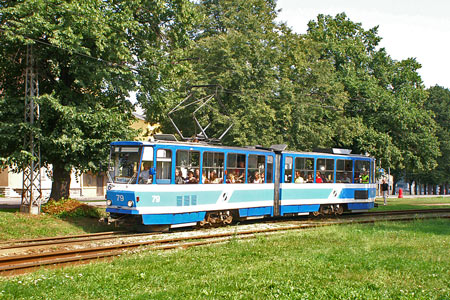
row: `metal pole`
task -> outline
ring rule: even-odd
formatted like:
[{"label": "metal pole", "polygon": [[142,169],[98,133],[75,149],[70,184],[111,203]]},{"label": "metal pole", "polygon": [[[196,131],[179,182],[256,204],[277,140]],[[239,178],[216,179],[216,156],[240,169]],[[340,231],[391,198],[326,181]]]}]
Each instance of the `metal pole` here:
[{"label": "metal pole", "polygon": [[31,45],[27,45],[26,62],[25,91],[25,105],[24,120],[28,127],[24,137],[24,150],[29,152],[29,156],[23,167],[23,178],[22,193],[20,211],[32,214],[40,214],[40,209],[42,196],[41,185],[41,172],[40,149],[39,142],[34,131],[39,119],[39,105],[35,101],[35,99],[39,94],[37,74],[34,70],[35,66],[33,54]]}]

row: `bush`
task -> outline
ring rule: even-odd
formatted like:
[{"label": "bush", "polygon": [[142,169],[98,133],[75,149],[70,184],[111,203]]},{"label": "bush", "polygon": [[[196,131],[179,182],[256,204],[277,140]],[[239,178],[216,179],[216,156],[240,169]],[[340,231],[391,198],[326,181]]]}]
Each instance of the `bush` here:
[{"label": "bush", "polygon": [[95,207],[90,206],[73,199],[62,199],[58,201],[50,199],[46,204],[42,206],[42,212],[60,217],[91,217],[98,218],[102,217],[100,210]]}]

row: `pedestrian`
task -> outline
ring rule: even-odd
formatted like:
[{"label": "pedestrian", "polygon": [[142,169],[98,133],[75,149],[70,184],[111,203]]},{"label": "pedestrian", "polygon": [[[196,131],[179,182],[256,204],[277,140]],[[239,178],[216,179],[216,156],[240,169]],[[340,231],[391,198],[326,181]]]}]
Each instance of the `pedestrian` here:
[{"label": "pedestrian", "polygon": [[387,199],[389,187],[389,185],[387,184],[385,179],[383,179],[383,183],[381,185],[381,189],[383,194],[384,204],[385,205],[387,205]]}]

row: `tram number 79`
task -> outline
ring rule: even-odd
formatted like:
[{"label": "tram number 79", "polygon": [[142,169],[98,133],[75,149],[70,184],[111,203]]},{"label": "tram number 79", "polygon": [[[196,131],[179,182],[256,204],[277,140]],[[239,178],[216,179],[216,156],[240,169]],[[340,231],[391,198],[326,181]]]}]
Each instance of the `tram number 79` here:
[{"label": "tram number 79", "polygon": [[155,203],[159,203],[160,201],[160,196],[158,195],[152,195],[152,202]]}]

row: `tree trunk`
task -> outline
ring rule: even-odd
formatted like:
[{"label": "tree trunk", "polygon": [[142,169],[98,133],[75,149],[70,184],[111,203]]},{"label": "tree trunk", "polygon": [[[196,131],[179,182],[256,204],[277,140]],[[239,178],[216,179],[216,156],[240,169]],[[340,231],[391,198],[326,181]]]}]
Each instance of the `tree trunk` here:
[{"label": "tree trunk", "polygon": [[437,195],[437,187],[434,183],[432,187],[433,193],[433,195]]},{"label": "tree trunk", "polygon": [[418,194],[420,190],[420,183],[417,181],[415,181],[414,190],[414,194],[416,195],[420,195]]},{"label": "tree trunk", "polygon": [[439,193],[440,195],[444,195],[444,186],[442,183],[439,187]]},{"label": "tree trunk", "polygon": [[63,164],[53,164],[52,188],[50,198],[55,200],[68,199],[70,195],[71,172],[66,170],[65,169]]}]

